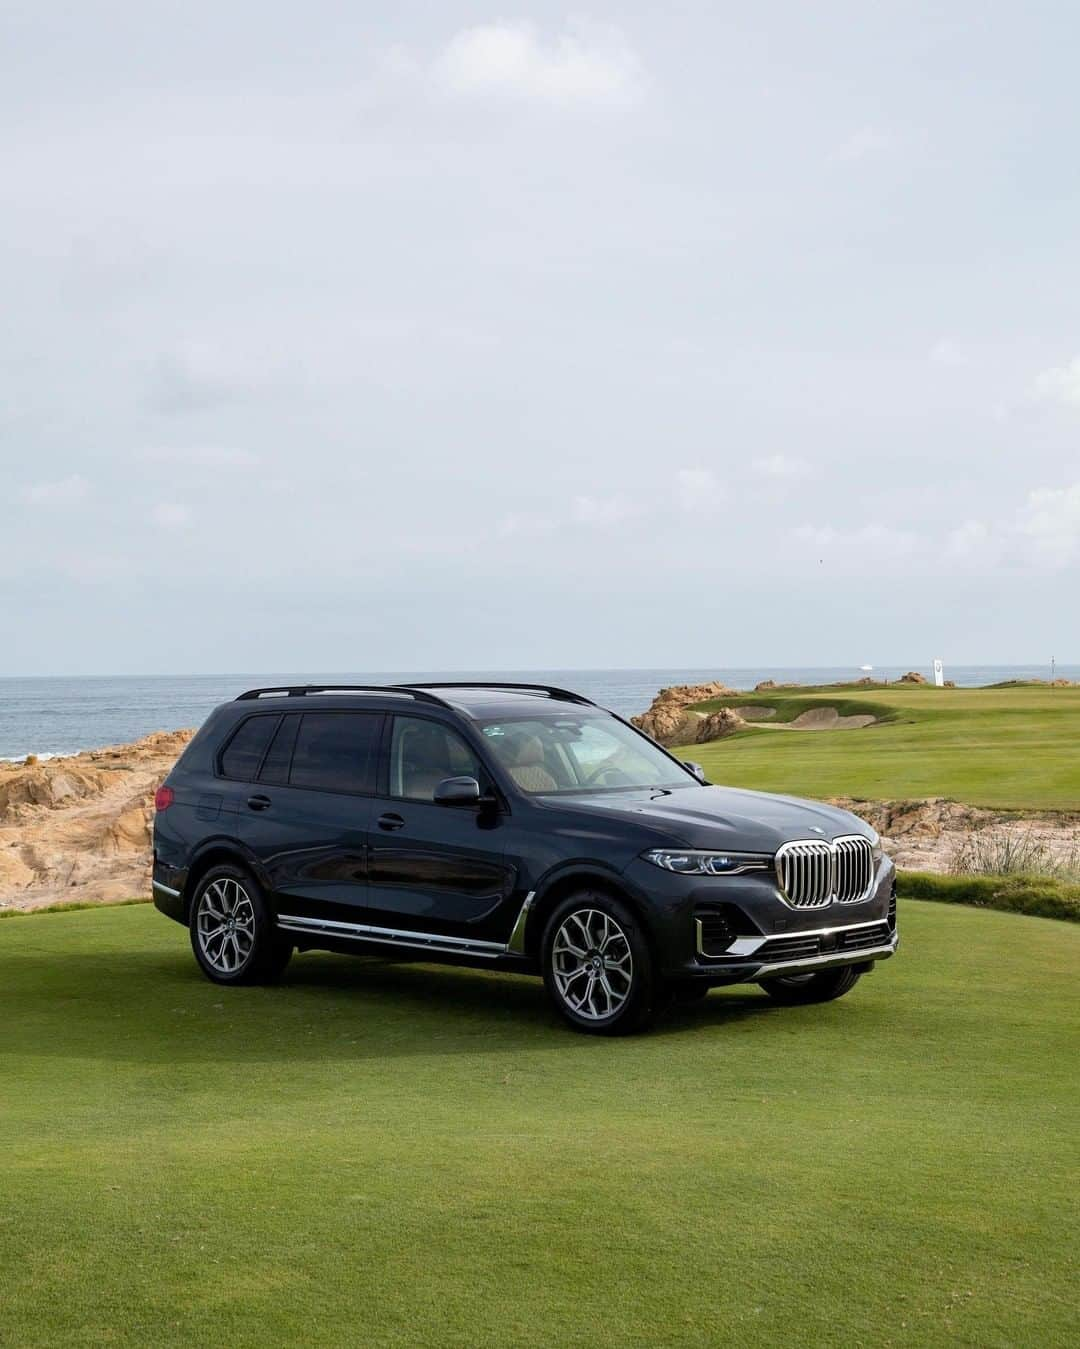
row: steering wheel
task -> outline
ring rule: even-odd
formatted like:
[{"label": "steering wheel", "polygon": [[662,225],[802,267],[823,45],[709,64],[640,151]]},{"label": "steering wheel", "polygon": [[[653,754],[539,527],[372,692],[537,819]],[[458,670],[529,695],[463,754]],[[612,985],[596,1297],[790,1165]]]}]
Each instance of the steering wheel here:
[{"label": "steering wheel", "polygon": [[586,786],[609,786],[614,787],[626,785],[633,785],[633,779],[623,771],[613,766],[601,764],[585,781]]}]

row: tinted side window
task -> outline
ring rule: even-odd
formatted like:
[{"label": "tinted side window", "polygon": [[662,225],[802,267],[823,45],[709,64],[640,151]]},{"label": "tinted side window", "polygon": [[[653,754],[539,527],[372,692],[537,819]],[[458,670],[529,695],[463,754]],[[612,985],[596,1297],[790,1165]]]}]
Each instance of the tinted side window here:
[{"label": "tinted side window", "polygon": [[452,729],[426,719],[403,716],[394,719],[390,761],[390,794],[397,797],[425,801],[433,801],[435,787],[446,778],[469,775],[484,784],[484,775],[477,757],[469,747]]},{"label": "tinted side window", "polygon": [[374,793],[376,758],[382,719],[378,713],[346,712],[304,713],[293,753],[290,786],[340,792]]},{"label": "tinted side window", "polygon": [[264,759],[259,774],[259,782],[283,785],[288,784],[290,766],[298,728],[301,719],[299,714],[289,714],[283,717]]},{"label": "tinted side window", "polygon": [[226,777],[242,780],[253,780],[280,719],[277,715],[253,716],[243,722],[233,735],[221,757],[221,770]]}]

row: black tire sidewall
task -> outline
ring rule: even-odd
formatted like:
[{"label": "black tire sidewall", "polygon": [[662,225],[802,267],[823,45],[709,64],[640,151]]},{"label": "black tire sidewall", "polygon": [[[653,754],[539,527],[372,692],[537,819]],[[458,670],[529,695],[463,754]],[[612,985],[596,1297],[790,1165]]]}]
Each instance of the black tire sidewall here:
[{"label": "black tire sidewall", "polygon": [[[541,944],[541,961],[544,984],[552,1004],[561,1017],[576,1030],[595,1035],[616,1035],[627,1034],[642,1028],[653,1018],[657,1009],[657,984],[653,954],[640,920],[627,904],[604,892],[583,890],[568,896],[556,906],[547,920]],[[554,980],[552,953],[556,934],[569,914],[584,907],[606,913],[619,924],[626,936],[632,954],[632,980],[630,994],[621,1008],[609,1019],[598,1021],[579,1016],[565,1001]]]},{"label": "black tire sidewall", "polygon": [[[192,899],[189,917],[189,934],[195,959],[203,973],[213,982],[224,985],[239,985],[270,981],[278,977],[288,962],[292,948],[279,935],[263,891],[250,871],[238,864],[222,863],[213,867],[200,878]],[[248,961],[237,972],[225,974],[213,968],[205,959],[197,936],[197,920],[198,906],[207,887],[221,879],[234,880],[243,886],[251,902],[254,913],[254,945]]]},{"label": "black tire sidewall", "polygon": [[761,981],[759,986],[777,1002],[786,1005],[804,1005],[834,1000],[850,992],[859,981],[862,972],[846,966],[830,970],[821,971],[803,984],[784,984],[781,980]]}]

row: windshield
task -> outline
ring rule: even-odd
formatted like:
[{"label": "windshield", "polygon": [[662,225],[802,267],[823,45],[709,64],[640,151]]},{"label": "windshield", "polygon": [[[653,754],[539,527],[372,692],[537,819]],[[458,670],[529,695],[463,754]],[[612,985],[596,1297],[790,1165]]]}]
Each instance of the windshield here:
[{"label": "windshield", "polygon": [[481,732],[497,760],[523,791],[533,794],[611,790],[634,788],[672,788],[698,785],[697,780],[685,772],[649,740],[612,716],[575,714],[566,716],[497,720],[481,723]]}]

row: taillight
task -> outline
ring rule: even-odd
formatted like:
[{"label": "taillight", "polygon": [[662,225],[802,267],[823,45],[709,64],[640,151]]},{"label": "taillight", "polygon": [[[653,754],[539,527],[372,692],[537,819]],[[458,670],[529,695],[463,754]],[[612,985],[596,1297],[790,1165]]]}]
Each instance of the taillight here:
[{"label": "taillight", "polygon": [[159,787],[155,793],[154,802],[155,811],[160,812],[165,810],[174,803],[175,795],[173,789],[168,786],[164,785]]}]

